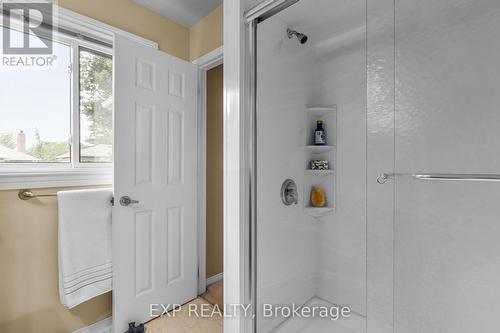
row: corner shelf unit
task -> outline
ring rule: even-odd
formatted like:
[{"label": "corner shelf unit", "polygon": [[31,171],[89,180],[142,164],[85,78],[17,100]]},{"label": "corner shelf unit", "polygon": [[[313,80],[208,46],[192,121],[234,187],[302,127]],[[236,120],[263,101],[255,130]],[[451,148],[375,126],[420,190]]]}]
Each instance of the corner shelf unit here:
[{"label": "corner shelf unit", "polygon": [[307,169],[305,171],[307,175],[318,177],[324,177],[329,176],[334,174],[334,170],[330,169],[326,170],[317,170]]},{"label": "corner shelf unit", "polygon": [[[305,168],[304,173],[304,214],[312,217],[318,219],[334,214],[336,193],[335,189],[336,149],[337,119],[337,109],[335,105],[331,107],[310,107],[305,109],[305,131],[306,135],[304,149]],[[323,207],[311,207],[310,194],[313,187],[319,187],[325,192],[326,198],[326,205]],[[326,135],[327,145],[314,145],[312,141],[317,120],[322,120],[324,124]],[[329,170],[314,170],[310,169],[310,160],[329,160]]]},{"label": "corner shelf unit", "polygon": [[333,214],[334,210],[334,208],[332,207],[310,207],[310,206],[304,208],[304,213],[308,215],[313,217],[318,218],[326,216]]},{"label": "corner shelf unit", "polygon": [[305,146],[305,148],[314,154],[319,154],[331,151],[331,150],[335,149],[335,146],[327,145],[309,145]]}]

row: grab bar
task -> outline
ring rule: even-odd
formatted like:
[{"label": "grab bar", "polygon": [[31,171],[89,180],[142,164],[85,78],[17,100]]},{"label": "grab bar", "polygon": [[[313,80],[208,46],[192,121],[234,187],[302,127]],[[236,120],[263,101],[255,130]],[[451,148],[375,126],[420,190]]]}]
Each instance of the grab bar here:
[{"label": "grab bar", "polygon": [[406,176],[411,177],[418,180],[448,180],[475,181],[500,181],[500,174],[453,174],[437,173],[415,174],[391,173],[384,173],[378,176],[377,181],[380,184],[384,184],[388,180],[397,176]]},{"label": "grab bar", "polygon": [[[57,193],[40,194],[36,194],[31,191],[32,190],[27,189],[23,189],[19,191],[18,194],[19,199],[24,200],[29,200],[34,198],[49,197],[56,197],[57,195]],[[114,198],[111,198],[110,202],[114,207]]]}]

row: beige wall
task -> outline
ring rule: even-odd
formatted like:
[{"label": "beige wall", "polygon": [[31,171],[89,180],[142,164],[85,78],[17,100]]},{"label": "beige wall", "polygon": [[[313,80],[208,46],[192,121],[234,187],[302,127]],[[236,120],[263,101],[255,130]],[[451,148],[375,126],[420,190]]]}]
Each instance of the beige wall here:
[{"label": "beige wall", "polygon": [[[0,313],[0,332],[5,333],[66,333],[71,332],[111,316],[111,293],[106,294],[91,300],[71,310],[64,308],[59,301],[58,284],[57,227],[57,204],[55,198],[35,199],[23,201],[17,197],[18,190],[0,191]],[[53,193],[60,189],[39,189],[38,193]]]},{"label": "beige wall", "polygon": [[178,24],[137,4],[130,0],[58,0],[57,3],[61,6],[87,16],[132,33],[156,42],[159,44],[160,50],[183,59],[189,60],[189,29]]},{"label": "beige wall", "polygon": [[206,227],[206,276],[211,277],[223,271],[223,64],[207,72],[207,171],[207,178]]},{"label": "beige wall", "polygon": [[190,58],[192,60],[196,59],[205,54],[223,45],[223,7],[221,5],[215,9],[208,15],[192,27],[191,28],[189,34],[190,44],[189,48]]},{"label": "beige wall", "polygon": [[61,6],[119,28],[158,43],[162,51],[186,60],[193,60],[223,45],[223,6],[219,6],[192,27],[186,28],[129,0],[54,0]]}]

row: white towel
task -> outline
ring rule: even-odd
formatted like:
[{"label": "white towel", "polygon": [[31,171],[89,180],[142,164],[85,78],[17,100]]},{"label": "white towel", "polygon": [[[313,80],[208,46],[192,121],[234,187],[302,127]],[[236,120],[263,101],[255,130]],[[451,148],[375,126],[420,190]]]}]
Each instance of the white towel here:
[{"label": "white towel", "polygon": [[92,298],[112,290],[112,265],[111,242],[111,205],[112,193],[111,189],[91,189],[87,190],[61,191],[57,193],[58,205],[59,289],[61,303],[68,308],[72,308]]}]

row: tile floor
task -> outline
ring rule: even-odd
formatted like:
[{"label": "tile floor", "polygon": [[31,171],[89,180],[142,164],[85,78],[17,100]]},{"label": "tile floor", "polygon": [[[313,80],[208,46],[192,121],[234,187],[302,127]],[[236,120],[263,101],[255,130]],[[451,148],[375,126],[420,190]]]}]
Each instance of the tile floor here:
[{"label": "tile floor", "polygon": [[200,297],[182,306],[179,312],[176,313],[175,316],[170,316],[164,315],[158,318],[157,318],[146,324],[146,333],[183,333],[187,332],[200,333],[223,333],[223,320],[221,316],[214,316],[209,318],[193,315],[189,315],[189,305],[192,304],[198,307],[203,304],[207,307],[213,308],[213,305]]},{"label": "tile floor", "polygon": [[211,313],[214,308],[214,304],[222,303],[222,281],[208,287],[207,293],[184,305],[181,308],[175,315],[164,315],[146,324],[146,333],[183,333],[187,332],[198,333],[223,333],[223,320],[222,316],[216,315],[211,317],[197,316],[194,311],[189,311],[191,304],[193,309],[197,308],[197,313],[201,314],[201,305],[206,313]]},{"label": "tile floor", "polygon": [[219,306],[220,309],[223,309],[223,282],[222,280],[220,281],[215,283],[207,287],[207,292],[201,295],[201,297],[210,303],[215,305],[215,304]]},{"label": "tile floor", "polygon": [[[194,315],[194,311],[189,314],[190,305],[195,306],[199,314],[203,305],[209,314],[214,308],[214,304],[219,304],[221,310],[223,299],[223,282],[221,281],[208,287],[207,292],[194,300],[182,306],[180,310],[173,316],[164,315],[146,324],[146,333],[183,333],[187,332],[200,333],[223,333],[223,320],[222,316],[216,315],[211,317],[207,317]],[[275,333],[357,333],[365,331],[365,319],[362,317],[353,313],[351,318],[336,321],[315,319],[301,319],[287,320],[271,332]],[[334,305],[319,299],[313,298],[306,304],[312,306],[316,305],[329,306]]]}]

